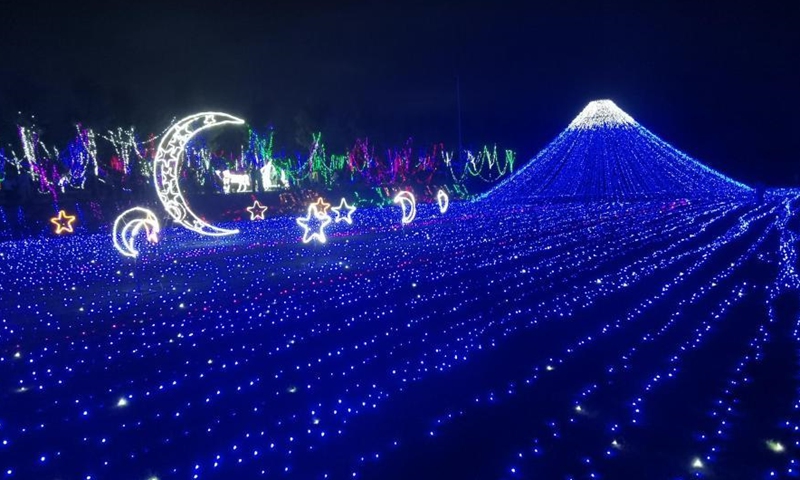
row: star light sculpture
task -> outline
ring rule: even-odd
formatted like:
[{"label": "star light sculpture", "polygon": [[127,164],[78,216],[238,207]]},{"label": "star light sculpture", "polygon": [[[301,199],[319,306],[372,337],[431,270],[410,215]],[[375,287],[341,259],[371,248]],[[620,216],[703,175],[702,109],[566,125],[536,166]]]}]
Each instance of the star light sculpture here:
[{"label": "star light sculpture", "polygon": [[[325,243],[327,239],[324,232],[324,228],[328,226],[332,222],[332,218],[328,214],[323,211],[318,210],[317,206],[319,202],[309,204],[307,215],[306,217],[298,217],[296,220],[297,224],[302,227],[304,231],[302,240],[304,244],[315,240],[321,243]],[[312,223],[312,219],[319,223],[316,229],[308,224]]]},{"label": "star light sculpture", "polygon": [[73,233],[73,228],[72,223],[75,221],[76,217],[71,215],[67,215],[64,210],[60,210],[57,217],[54,217],[49,220],[55,225],[56,229],[55,233],[59,235],[63,233]]},{"label": "star light sculpture", "polygon": [[259,201],[255,200],[253,205],[245,209],[250,213],[250,220],[265,219],[264,215],[268,207],[261,205]]},{"label": "star light sculpture", "polygon": [[338,222],[343,221],[348,224],[352,225],[353,221],[352,218],[352,214],[356,211],[356,207],[347,204],[345,198],[342,198],[339,206],[331,208],[335,215],[335,223],[340,223]]},{"label": "star light sculpture", "polygon": [[332,205],[326,202],[325,202],[323,198],[319,197],[315,203],[312,205],[315,205],[318,211],[319,211],[327,215],[327,211],[331,206]]}]

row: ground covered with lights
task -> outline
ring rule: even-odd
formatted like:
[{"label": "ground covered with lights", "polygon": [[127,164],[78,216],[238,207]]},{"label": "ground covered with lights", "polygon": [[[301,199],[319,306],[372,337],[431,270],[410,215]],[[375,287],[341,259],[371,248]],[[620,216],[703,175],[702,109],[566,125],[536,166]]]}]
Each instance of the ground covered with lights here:
[{"label": "ground covered with lights", "polygon": [[786,478],[800,471],[800,381],[796,267],[797,197],[786,195],[765,200],[499,205],[488,199],[472,203],[453,203],[445,215],[434,205],[418,205],[414,222],[401,226],[397,206],[357,210],[353,224],[331,223],[326,244],[300,242],[302,232],[292,216],[238,223],[239,235],[204,238],[184,229],[164,228],[159,244],[142,244],[139,265],[117,253],[107,232],[0,243],[0,372],[0,479],[290,478],[307,479],[550,478]]}]

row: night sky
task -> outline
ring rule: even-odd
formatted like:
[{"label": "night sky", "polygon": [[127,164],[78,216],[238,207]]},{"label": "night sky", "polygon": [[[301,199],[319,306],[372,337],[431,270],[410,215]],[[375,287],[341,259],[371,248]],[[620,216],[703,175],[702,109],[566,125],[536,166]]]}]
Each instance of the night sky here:
[{"label": "night sky", "polygon": [[235,2],[200,2],[173,4],[65,2],[51,6],[2,1],[0,14],[0,144],[12,142],[18,112],[35,115],[48,143],[65,144],[76,121],[100,130],[134,124],[139,131],[162,131],[173,117],[213,107],[243,117],[259,130],[273,125],[284,147],[295,148],[313,131],[321,130],[331,150],[342,150],[357,137],[367,137],[382,146],[400,145],[410,136],[418,147],[440,140],[453,149],[458,144],[456,78],[460,78],[464,147],[493,143],[518,151],[521,162],[530,158],[569,123],[590,99],[610,98],[643,125],[688,154],[748,184],[800,185],[800,5],[797,1],[710,4],[647,2],[620,6],[602,2],[432,2],[388,6],[380,2],[259,2],[247,7]]}]

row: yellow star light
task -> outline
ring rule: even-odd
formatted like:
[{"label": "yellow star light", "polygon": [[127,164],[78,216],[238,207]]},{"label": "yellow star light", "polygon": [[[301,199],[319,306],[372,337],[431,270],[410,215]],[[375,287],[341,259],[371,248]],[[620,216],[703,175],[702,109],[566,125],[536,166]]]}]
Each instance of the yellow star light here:
[{"label": "yellow star light", "polygon": [[64,210],[60,210],[57,217],[54,217],[49,220],[56,226],[55,234],[69,233],[73,233],[73,228],[72,224],[76,218],[75,216],[67,215]]},{"label": "yellow star light", "polygon": [[331,204],[325,202],[323,198],[319,197],[317,201],[313,204],[311,205],[315,205],[318,212],[320,212],[323,214],[327,214],[327,210],[331,207]]},{"label": "yellow star light", "polygon": [[250,220],[263,219],[265,218],[264,215],[268,207],[260,204],[258,200],[255,200],[253,205],[245,209],[250,213]]}]

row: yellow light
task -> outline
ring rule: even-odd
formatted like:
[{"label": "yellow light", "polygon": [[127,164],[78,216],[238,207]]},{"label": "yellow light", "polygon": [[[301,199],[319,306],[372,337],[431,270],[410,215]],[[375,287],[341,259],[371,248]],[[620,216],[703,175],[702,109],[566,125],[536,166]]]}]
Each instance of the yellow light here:
[{"label": "yellow light", "polygon": [[73,228],[72,224],[75,220],[76,216],[67,215],[64,210],[60,210],[57,217],[54,217],[49,220],[56,226],[56,234],[69,233],[73,233]]},{"label": "yellow light", "polygon": [[117,407],[124,407],[128,405],[128,402],[126,398],[122,397],[118,400],[117,405]]},{"label": "yellow light", "polygon": [[331,204],[325,202],[323,198],[319,196],[318,200],[312,205],[315,205],[318,211],[324,214],[327,214],[327,210],[331,207]]}]

